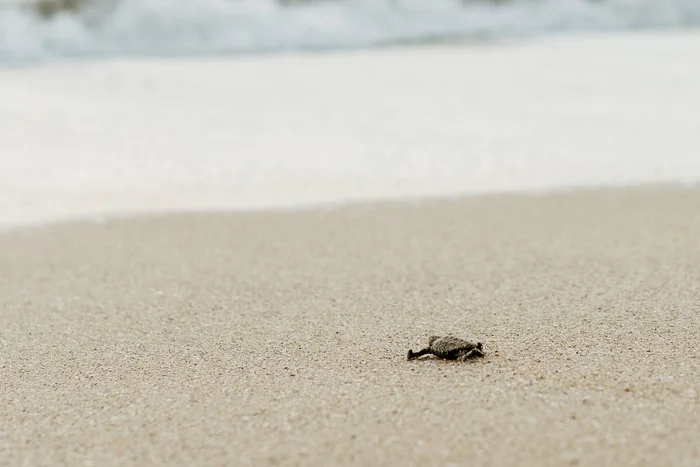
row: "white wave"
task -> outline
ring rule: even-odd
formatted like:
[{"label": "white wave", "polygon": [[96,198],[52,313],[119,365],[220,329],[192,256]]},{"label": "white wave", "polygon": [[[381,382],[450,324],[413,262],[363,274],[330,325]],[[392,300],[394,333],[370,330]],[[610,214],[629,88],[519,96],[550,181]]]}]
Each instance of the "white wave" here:
[{"label": "white wave", "polygon": [[646,27],[686,27],[700,24],[700,0],[515,0],[502,4],[464,0],[339,0],[284,6],[273,0],[104,0],[77,13],[61,13],[49,19],[41,18],[28,4],[0,5],[0,62],[72,56],[134,55],[189,55],[303,49],[357,47],[407,41],[419,41],[463,37],[498,37],[527,35],[553,31],[622,29]]}]

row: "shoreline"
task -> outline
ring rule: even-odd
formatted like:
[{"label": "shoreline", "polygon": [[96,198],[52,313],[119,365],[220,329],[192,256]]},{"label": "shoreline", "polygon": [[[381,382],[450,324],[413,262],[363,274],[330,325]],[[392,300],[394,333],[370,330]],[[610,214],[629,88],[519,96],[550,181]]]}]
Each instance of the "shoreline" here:
[{"label": "shoreline", "polygon": [[347,209],[369,205],[381,206],[410,205],[425,203],[450,203],[460,200],[475,199],[507,198],[511,197],[522,198],[554,196],[564,196],[574,194],[582,195],[588,193],[644,190],[693,190],[700,187],[700,181],[689,181],[645,182],[623,184],[549,187],[537,189],[533,188],[513,191],[501,191],[443,194],[428,194],[404,195],[395,197],[359,198],[331,201],[308,201],[304,203],[285,205],[264,205],[245,208],[227,207],[225,202],[220,206],[214,203],[177,208],[151,208],[143,210],[106,210],[82,213],[64,214],[48,218],[16,220],[12,223],[0,224],[0,235],[19,230],[48,228],[55,226],[74,224],[103,224],[111,221],[144,219],[173,216],[221,215],[270,214],[301,213],[311,211],[322,211]]}]

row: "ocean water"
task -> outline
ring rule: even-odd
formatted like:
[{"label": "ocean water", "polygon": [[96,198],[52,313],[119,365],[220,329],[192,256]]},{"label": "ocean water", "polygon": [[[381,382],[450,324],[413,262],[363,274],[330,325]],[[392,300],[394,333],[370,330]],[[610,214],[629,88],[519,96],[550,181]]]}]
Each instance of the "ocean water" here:
[{"label": "ocean water", "polygon": [[570,187],[700,181],[700,32],[670,31],[577,35],[503,44],[405,46],[316,54],[250,55],[228,58],[131,59],[60,61],[39,66],[0,68],[0,225],[19,225],[71,218],[155,211],[289,207],[360,200],[520,191],[538,191]]},{"label": "ocean water", "polygon": [[[0,227],[72,218],[155,211],[289,207],[360,200],[540,190],[587,186],[700,181],[700,30],[700,0],[515,0],[499,3],[444,0],[332,0],[285,6],[271,0],[96,0],[87,8],[42,19],[26,0],[5,0],[0,7]],[[478,39],[429,45],[433,40]]]},{"label": "ocean water", "polygon": [[88,7],[42,19],[30,0],[0,0],[0,63],[14,63],[53,58],[83,56],[188,56],[288,50],[329,49],[372,46],[400,42],[420,42],[451,39],[490,39],[528,37],[552,32],[621,30],[647,28],[683,28],[700,25],[700,0],[515,0],[496,2],[485,0],[336,0],[293,2],[291,7],[274,0],[92,0]]}]

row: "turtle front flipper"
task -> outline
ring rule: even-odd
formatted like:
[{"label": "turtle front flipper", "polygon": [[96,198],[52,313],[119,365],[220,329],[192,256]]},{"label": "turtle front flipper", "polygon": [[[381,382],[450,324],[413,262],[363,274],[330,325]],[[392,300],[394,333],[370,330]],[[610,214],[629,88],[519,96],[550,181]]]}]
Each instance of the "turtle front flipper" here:
[{"label": "turtle front flipper", "polygon": [[429,348],[425,348],[417,352],[414,352],[411,350],[408,351],[407,360],[412,360],[417,358],[426,354],[432,353],[430,349]]},{"label": "turtle front flipper", "polygon": [[456,359],[460,361],[465,361],[469,359],[474,358],[484,357],[485,355],[482,350],[482,346],[481,343],[478,343],[477,346],[470,350],[460,352],[460,354]]}]

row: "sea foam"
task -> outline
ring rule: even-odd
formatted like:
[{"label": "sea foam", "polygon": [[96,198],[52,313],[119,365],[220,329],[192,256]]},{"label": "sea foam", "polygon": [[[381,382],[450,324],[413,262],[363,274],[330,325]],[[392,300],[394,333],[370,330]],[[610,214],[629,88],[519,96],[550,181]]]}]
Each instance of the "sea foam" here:
[{"label": "sea foam", "polygon": [[19,224],[95,214],[192,209],[252,209],[389,198],[456,195],[500,191],[522,191],[635,183],[694,182],[700,180],[700,118],[700,33],[679,31],[577,35],[498,45],[447,45],[387,48],[347,52],[254,55],[231,58],[211,58],[82,60],[0,70],[0,223]]},{"label": "sea foam", "polygon": [[272,0],[97,0],[80,11],[62,13],[49,18],[41,18],[30,4],[21,0],[10,0],[0,6],[0,63],[62,57],[130,55],[204,55],[250,52],[361,47],[400,42],[417,42],[461,38],[479,39],[529,36],[548,32],[633,29],[649,27],[674,28],[700,25],[700,2],[695,0],[514,0],[507,2],[440,0],[342,0],[307,2],[286,6]]}]

